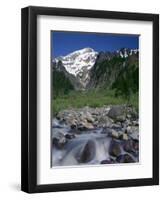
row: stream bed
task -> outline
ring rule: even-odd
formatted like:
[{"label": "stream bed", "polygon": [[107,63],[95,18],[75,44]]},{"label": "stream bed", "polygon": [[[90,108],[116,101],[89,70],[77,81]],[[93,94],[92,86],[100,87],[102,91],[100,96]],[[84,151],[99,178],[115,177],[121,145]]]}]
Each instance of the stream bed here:
[{"label": "stream bed", "polygon": [[[113,120],[108,116],[108,122],[106,119],[102,125],[101,121],[97,113],[96,117],[98,116],[98,120],[97,121],[92,112],[87,107],[87,115],[84,108],[82,111],[82,116],[81,114],[81,110],[66,111],[56,117],[52,121],[52,142],[51,149],[52,167],[63,166],[91,165],[111,164],[126,163],[134,163],[139,161],[139,142],[138,121],[136,118],[132,119],[129,115],[130,119],[121,120],[121,122]],[[103,117],[106,117],[105,112],[101,112]],[[74,118],[77,121],[74,124]],[[109,109],[107,107],[107,114]]]}]

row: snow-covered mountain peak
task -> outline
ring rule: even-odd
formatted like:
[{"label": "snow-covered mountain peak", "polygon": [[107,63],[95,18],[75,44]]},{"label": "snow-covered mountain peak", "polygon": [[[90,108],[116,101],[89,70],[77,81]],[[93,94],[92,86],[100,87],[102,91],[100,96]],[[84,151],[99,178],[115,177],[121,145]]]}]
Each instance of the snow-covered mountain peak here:
[{"label": "snow-covered mountain peak", "polygon": [[98,53],[91,48],[83,48],[85,49],[78,50],[71,53],[65,56],[60,56],[60,57],[55,59],[55,62],[61,61],[67,72],[76,76],[77,76],[79,73],[81,77],[82,76],[84,71],[85,72],[88,71],[94,66],[97,56]]},{"label": "snow-covered mountain peak", "polygon": [[92,48],[86,47],[88,48],[82,48],[84,49],[77,50],[71,53],[64,57],[66,57],[76,56],[87,53],[95,52]]}]

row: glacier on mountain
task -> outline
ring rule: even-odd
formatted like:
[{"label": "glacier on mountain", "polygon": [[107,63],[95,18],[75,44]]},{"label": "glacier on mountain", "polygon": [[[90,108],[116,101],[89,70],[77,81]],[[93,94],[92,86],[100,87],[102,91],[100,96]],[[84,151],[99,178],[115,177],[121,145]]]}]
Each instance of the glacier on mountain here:
[{"label": "glacier on mountain", "polygon": [[91,48],[83,48],[85,49],[78,50],[71,53],[65,56],[60,56],[60,57],[55,59],[55,61],[56,63],[60,61],[61,61],[67,72],[76,76],[80,73],[80,77],[82,74],[82,72],[87,71],[89,71],[94,65],[95,64],[98,53]]}]

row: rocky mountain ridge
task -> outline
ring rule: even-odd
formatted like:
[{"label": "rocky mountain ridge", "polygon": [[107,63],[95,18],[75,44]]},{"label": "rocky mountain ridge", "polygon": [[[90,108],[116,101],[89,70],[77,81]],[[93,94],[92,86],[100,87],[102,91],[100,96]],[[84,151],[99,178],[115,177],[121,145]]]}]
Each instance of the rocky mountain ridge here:
[{"label": "rocky mountain ridge", "polygon": [[65,56],[61,56],[57,58],[53,59],[52,63],[53,67],[53,71],[58,72],[62,72],[65,76],[70,82],[75,90],[84,90],[92,88],[104,87],[106,85],[111,87],[114,83],[122,71],[124,71],[124,68],[133,68],[134,71],[136,69],[132,66],[136,66],[138,69],[138,63],[139,53],[138,49],[131,49],[123,48],[119,50],[112,52],[99,52],[99,53],[95,51],[91,48],[86,48],[73,52]]}]

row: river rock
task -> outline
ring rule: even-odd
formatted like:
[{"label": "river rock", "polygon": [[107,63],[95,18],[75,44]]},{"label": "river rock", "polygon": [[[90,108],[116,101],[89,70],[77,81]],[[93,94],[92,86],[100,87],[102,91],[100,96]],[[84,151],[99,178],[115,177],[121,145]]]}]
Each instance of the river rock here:
[{"label": "river rock", "polygon": [[137,152],[139,149],[139,144],[138,140],[134,140],[130,139],[128,140],[124,143],[123,147],[126,152],[133,153]]},{"label": "river rock", "polygon": [[111,136],[118,139],[119,138],[119,134],[118,131],[113,130],[115,129],[112,129]]},{"label": "river rock", "polygon": [[121,154],[121,150],[120,143],[114,140],[112,140],[110,144],[109,150],[109,154],[112,156],[116,157],[120,155]]},{"label": "river rock", "polygon": [[75,135],[79,135],[83,132],[81,131],[76,128],[77,129],[71,129],[70,128],[69,133],[75,136]]},{"label": "river rock", "polygon": [[126,133],[122,133],[119,138],[119,139],[124,140],[128,140],[129,139],[127,134]]},{"label": "river rock", "polygon": [[72,124],[70,125],[71,129],[76,129],[77,127],[77,125],[76,124]]},{"label": "river rock", "polygon": [[123,122],[126,118],[125,114],[125,110],[124,106],[121,106],[117,105],[119,106],[113,106],[110,110],[109,109],[108,116],[114,120],[114,121],[118,121]]},{"label": "river rock", "polygon": [[57,132],[53,131],[56,133],[53,133],[52,139],[53,143],[56,147],[60,149],[64,147],[64,146],[67,142],[67,140],[65,136],[65,133],[62,131],[55,131]]},{"label": "river rock", "polygon": [[85,145],[81,152],[77,155],[77,159],[79,163],[86,163],[90,161],[94,158],[96,151],[96,147],[95,149],[96,145],[95,147],[95,142],[91,140],[89,140]]},{"label": "river rock", "polygon": [[55,118],[52,120],[52,128],[61,128],[61,127],[58,120]]},{"label": "river rock", "polygon": [[92,115],[88,112],[85,113],[85,120],[86,118],[87,122],[92,123],[94,122],[94,117],[93,119]]},{"label": "river rock", "polygon": [[111,164],[116,163],[112,160],[103,160],[99,163],[102,164]]},{"label": "river rock", "polygon": [[107,134],[110,138],[112,135],[112,129],[107,127],[104,127],[101,132],[103,134]]},{"label": "river rock", "polygon": [[134,150],[133,147],[133,140],[129,139],[131,140],[126,141],[123,146],[123,147],[125,151],[130,153]]},{"label": "river rock", "polygon": [[113,129],[112,130],[112,135],[111,136],[116,139],[122,139],[124,132],[120,130],[121,131],[117,131]]},{"label": "river rock", "polygon": [[75,138],[75,134],[73,133],[68,133],[65,135],[66,139],[71,139]]},{"label": "river rock", "polygon": [[134,140],[139,140],[139,136],[138,132],[133,132],[135,133],[130,134],[130,137]]},{"label": "river rock", "polygon": [[140,121],[136,120],[132,122],[134,126],[139,126],[139,122]]},{"label": "river rock", "polygon": [[122,140],[123,139],[124,140],[128,140],[129,139],[127,134],[125,133],[124,132]]},{"label": "river rock", "polygon": [[131,119],[132,115],[131,117],[131,114],[127,114],[126,117],[129,119]]},{"label": "river rock", "polygon": [[139,127],[137,126],[128,126],[127,128],[127,132],[130,137],[135,140],[139,140]]},{"label": "river rock", "polygon": [[135,119],[139,118],[138,117],[138,113],[134,107],[130,105],[131,106],[126,106],[126,111],[127,115],[131,116],[130,117],[130,118]]},{"label": "river rock", "polygon": [[139,150],[139,140],[133,140],[134,142],[133,147],[134,145],[134,150],[137,151]]},{"label": "river rock", "polygon": [[117,123],[116,125],[115,123],[111,125],[111,128],[117,131],[120,131],[122,128],[121,124]]},{"label": "river rock", "polygon": [[123,127],[127,128],[127,127],[132,125],[132,120],[130,119],[126,119],[122,124]]},{"label": "river rock", "polygon": [[131,113],[132,119],[138,119],[139,118],[138,113],[139,112],[137,112],[133,109]]},{"label": "river rock", "polygon": [[77,125],[77,121],[74,117],[70,116],[68,117],[66,117],[64,118],[65,122],[68,126],[73,126],[71,127],[75,126],[74,127]]},{"label": "river rock", "polygon": [[111,127],[111,126],[113,122],[109,117],[105,115],[106,116],[101,116],[98,120],[98,126],[101,127]]},{"label": "river rock", "polygon": [[119,155],[116,159],[117,162],[120,163],[134,163],[135,162],[133,158],[128,154],[122,154],[124,155]]},{"label": "river rock", "polygon": [[105,126],[101,132],[102,134],[106,134],[110,137],[112,137],[116,139],[119,139],[123,133],[122,131],[117,131],[111,128],[106,127]]},{"label": "river rock", "polygon": [[81,131],[85,131],[89,130],[94,129],[94,126],[90,123],[87,122],[83,122],[79,124],[77,128],[79,128],[77,129]]}]

